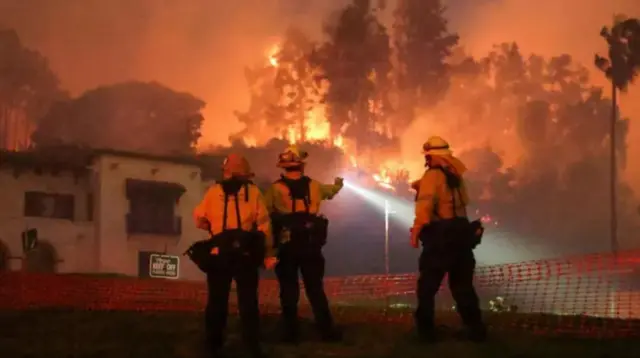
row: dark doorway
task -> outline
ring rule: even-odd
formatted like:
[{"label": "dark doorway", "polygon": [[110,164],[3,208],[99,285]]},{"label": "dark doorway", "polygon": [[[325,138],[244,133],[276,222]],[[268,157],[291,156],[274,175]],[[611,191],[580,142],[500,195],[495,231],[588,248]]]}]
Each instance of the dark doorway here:
[{"label": "dark doorway", "polygon": [[8,271],[9,269],[9,259],[10,255],[8,247],[1,241],[0,242],[0,272]]},{"label": "dark doorway", "polygon": [[56,271],[57,256],[55,248],[49,243],[44,241],[40,241],[35,249],[26,255],[26,268],[28,272],[51,273],[55,273]]}]

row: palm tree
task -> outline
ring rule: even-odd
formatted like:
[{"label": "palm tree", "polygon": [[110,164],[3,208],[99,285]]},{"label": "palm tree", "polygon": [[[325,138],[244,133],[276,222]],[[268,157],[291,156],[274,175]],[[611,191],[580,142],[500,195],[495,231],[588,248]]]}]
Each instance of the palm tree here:
[{"label": "palm tree", "polygon": [[640,70],[640,19],[628,19],[617,15],[611,28],[604,26],[599,34],[606,40],[608,47],[608,58],[595,54],[595,65],[602,71],[611,82],[612,88],[611,122],[610,131],[610,172],[611,238],[611,250],[616,255],[618,250],[617,229],[617,202],[616,194],[617,176],[616,153],[616,126],[618,121],[617,104],[617,96],[619,91],[624,93],[635,78]]}]

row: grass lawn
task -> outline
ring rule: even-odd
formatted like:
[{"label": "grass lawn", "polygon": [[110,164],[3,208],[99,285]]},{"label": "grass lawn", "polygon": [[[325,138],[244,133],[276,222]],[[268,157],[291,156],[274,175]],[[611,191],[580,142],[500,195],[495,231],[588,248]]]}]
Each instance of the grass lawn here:
[{"label": "grass lawn", "polygon": [[[48,310],[40,311],[0,312],[0,357],[7,358],[107,357],[112,358],[138,357],[143,358],[200,357],[203,343],[202,316],[198,313],[156,313]],[[491,357],[512,358],[579,357],[640,357],[640,340],[632,339],[605,340],[566,338],[548,338],[507,330],[493,331],[491,342],[482,345],[450,341],[446,341],[433,346],[425,346],[415,342],[408,326],[387,323],[353,324],[345,326],[346,341],[341,344],[325,344],[315,341],[313,331],[305,332],[310,341],[296,348],[283,346],[274,343],[277,324],[274,317],[268,316],[263,319],[266,347],[273,357],[356,357],[360,358],[389,357],[411,358],[416,357],[460,358]],[[229,329],[228,352],[233,356],[241,351],[236,322],[232,318]],[[488,318],[490,324],[495,318]]]}]

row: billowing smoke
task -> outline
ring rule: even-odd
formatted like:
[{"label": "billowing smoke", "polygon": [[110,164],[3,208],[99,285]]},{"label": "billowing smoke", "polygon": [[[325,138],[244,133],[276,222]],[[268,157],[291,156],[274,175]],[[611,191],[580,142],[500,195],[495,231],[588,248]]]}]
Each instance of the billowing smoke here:
[{"label": "billowing smoke", "polygon": [[[53,69],[61,78],[63,87],[77,94],[96,86],[134,79],[147,81],[154,80],[178,90],[188,91],[207,102],[201,145],[226,144],[230,134],[242,129],[232,111],[247,107],[249,99],[242,68],[257,61],[290,24],[295,24],[317,37],[325,18],[349,1],[345,0],[326,1],[312,0],[235,1],[201,0],[180,1],[72,0],[54,4],[46,0],[0,0],[0,24],[16,29],[26,46],[39,50],[50,60]],[[514,0],[448,0],[446,4],[453,29],[460,33],[463,45],[470,54],[483,57],[495,43],[516,41],[524,52],[552,56],[567,52],[591,69],[594,51],[604,51],[604,44],[598,35],[600,26],[611,23],[615,12],[639,17],[640,9],[634,0],[594,0],[587,3],[577,0],[556,1],[544,0],[533,2]],[[638,89],[633,89],[621,99],[624,114],[632,118],[640,116],[640,102],[631,100],[638,95]],[[632,123],[628,139],[630,158],[640,151],[640,130]],[[640,183],[640,166],[631,161],[625,170],[630,183]],[[385,16],[388,21],[396,1],[389,0]],[[602,75],[594,74],[590,80],[604,82]],[[424,139],[406,138],[410,143],[417,143]]]}]

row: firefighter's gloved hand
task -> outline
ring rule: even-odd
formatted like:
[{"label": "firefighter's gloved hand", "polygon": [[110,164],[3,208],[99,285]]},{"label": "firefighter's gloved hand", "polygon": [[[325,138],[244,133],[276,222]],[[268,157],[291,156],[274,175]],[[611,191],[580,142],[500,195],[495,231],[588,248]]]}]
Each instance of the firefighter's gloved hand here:
[{"label": "firefighter's gloved hand", "polygon": [[337,176],[334,180],[334,184],[341,187],[344,185],[344,178],[338,177]]},{"label": "firefighter's gloved hand", "polygon": [[413,248],[419,248],[419,243],[418,234],[413,232],[415,231],[413,227],[409,229],[410,233],[410,243]]},{"label": "firefighter's gloved hand", "polygon": [[267,270],[271,270],[277,263],[278,261],[276,257],[268,257],[264,259],[264,265]]}]

